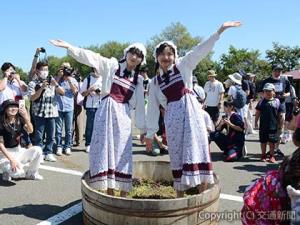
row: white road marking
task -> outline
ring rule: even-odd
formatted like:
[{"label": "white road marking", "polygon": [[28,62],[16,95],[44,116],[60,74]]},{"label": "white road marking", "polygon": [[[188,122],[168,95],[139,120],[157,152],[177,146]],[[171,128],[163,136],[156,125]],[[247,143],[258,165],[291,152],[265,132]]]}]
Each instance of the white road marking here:
[{"label": "white road marking", "polygon": [[82,202],[80,202],[75,205],[53,216],[48,219],[37,224],[38,225],[57,225],[65,221],[81,212],[82,212]]},{"label": "white road marking", "polygon": [[66,169],[55,167],[43,165],[40,165],[40,169],[44,169],[45,170],[57,172],[62,173],[74,175],[78,176],[82,176],[83,174],[82,172],[74,170]]},{"label": "white road marking", "polygon": [[221,192],[220,197],[221,199],[235,201],[239,202],[243,202],[243,198],[241,196],[237,196],[233,195],[223,194]]}]

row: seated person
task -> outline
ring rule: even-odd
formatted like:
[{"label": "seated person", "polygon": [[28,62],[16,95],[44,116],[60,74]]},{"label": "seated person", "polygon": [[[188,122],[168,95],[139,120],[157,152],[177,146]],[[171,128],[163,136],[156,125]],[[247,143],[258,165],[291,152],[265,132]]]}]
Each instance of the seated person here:
[{"label": "seated person", "polygon": [[13,100],[5,100],[2,105],[3,112],[0,118],[0,168],[3,172],[2,177],[3,180],[9,181],[13,178],[23,178],[37,180],[42,180],[43,178],[38,172],[39,167],[42,160],[42,151],[40,147],[36,146],[31,147],[28,149],[22,148],[20,145],[20,141],[21,137],[24,132],[33,133],[33,127],[31,123],[27,112],[25,107],[19,108],[18,103]]},{"label": "seated person", "polygon": [[[226,114],[222,118],[219,123],[216,127],[215,131],[210,133],[210,140],[215,142],[219,148],[223,151],[225,156],[226,156],[225,161],[234,161],[238,159],[242,156],[243,149],[245,141],[244,128],[244,123],[242,117],[236,113],[233,101],[224,101],[224,110]],[[223,129],[227,129],[227,135],[221,132]]]}]

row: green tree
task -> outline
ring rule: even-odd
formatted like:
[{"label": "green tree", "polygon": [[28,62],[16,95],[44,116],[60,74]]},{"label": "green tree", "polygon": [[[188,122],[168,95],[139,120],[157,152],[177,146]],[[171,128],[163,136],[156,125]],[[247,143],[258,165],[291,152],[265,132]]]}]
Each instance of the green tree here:
[{"label": "green tree", "polygon": [[18,67],[16,67],[16,71],[20,76],[21,80],[22,80],[27,83],[28,81],[28,76],[26,72],[24,72],[22,68]]},{"label": "green tree", "polygon": [[223,81],[227,79],[228,75],[238,71],[240,70],[244,70],[245,72],[249,72],[253,73],[257,75],[257,79],[262,79],[267,76],[269,75],[270,66],[269,65],[267,61],[260,59],[261,54],[258,50],[238,49],[232,46],[229,47],[229,52],[226,54],[222,54],[220,60],[220,61],[217,67],[218,79],[222,80]]},{"label": "green tree", "polygon": [[[189,51],[196,45],[203,40],[198,36],[194,37],[190,34],[185,26],[178,22],[174,23],[167,27],[158,35],[153,36],[147,44],[147,63],[150,72],[150,76],[154,76],[154,72],[155,64],[153,56],[153,52],[157,44],[162,41],[169,40],[174,42],[177,47],[179,56],[183,56]],[[200,62],[194,71],[194,73],[197,77],[200,84],[203,85],[206,79],[207,70],[213,68],[215,64],[211,59],[211,54],[210,54]]]},{"label": "green tree", "polygon": [[283,67],[283,72],[293,70],[299,68],[300,50],[299,46],[292,47],[281,45],[278,43],[273,43],[273,49],[269,50],[266,51],[266,57],[267,59],[270,64],[281,64]]}]

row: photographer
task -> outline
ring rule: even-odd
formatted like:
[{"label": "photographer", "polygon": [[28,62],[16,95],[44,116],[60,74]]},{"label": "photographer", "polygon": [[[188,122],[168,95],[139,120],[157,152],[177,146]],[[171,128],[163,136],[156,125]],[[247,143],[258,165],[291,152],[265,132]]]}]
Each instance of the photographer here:
[{"label": "photographer", "polygon": [[[73,73],[73,69],[71,68],[70,64],[65,62],[61,66],[59,70],[55,79],[59,83],[60,87],[64,90],[64,95],[56,94],[56,98],[58,105],[58,109],[59,117],[56,118],[56,141],[57,147],[56,154],[60,156],[64,150],[65,155],[71,155],[72,139],[73,120],[74,108],[74,97],[78,91],[78,84],[76,80],[72,77]],[[65,137],[64,146],[62,146],[62,139],[63,123],[65,126]]]},{"label": "photographer", "polygon": [[102,77],[100,76],[96,76],[97,71],[93,68],[92,69],[91,67],[92,71],[84,80],[81,89],[81,93],[84,98],[83,105],[86,110],[86,121],[85,136],[85,140],[86,152],[89,152],[91,139],[92,135],[95,114],[99,106],[99,104],[101,100],[100,93],[101,95],[101,83]]},{"label": "photographer", "polygon": [[51,76],[49,76],[48,66],[47,62],[42,61],[37,63],[36,68],[36,72],[37,78],[29,83],[28,91],[28,95],[32,103],[32,111],[35,121],[35,145],[42,147],[44,146],[43,142],[44,132],[46,133],[46,141],[45,146],[43,150],[45,157],[44,159],[47,161],[55,162],[56,160],[52,153],[53,153],[52,147],[53,149],[55,130],[55,118],[58,117],[58,112],[57,105],[55,99],[55,93],[59,94],[64,95],[64,90],[59,85],[57,81]]},{"label": "photographer", "polygon": [[4,63],[1,68],[3,74],[3,78],[0,82],[0,104],[1,104],[6,100],[10,99],[14,99],[14,95],[12,90],[9,88],[8,87],[8,77],[12,75],[11,74],[15,72],[15,67],[10,63]]},{"label": "photographer", "polygon": [[13,92],[14,100],[19,101],[17,100],[23,99],[23,95],[24,97],[26,90],[27,92],[27,86],[24,81],[21,81],[19,74],[15,71],[15,67],[12,63],[8,62],[5,62],[1,67],[2,72],[8,74],[7,79],[7,87]]},{"label": "photographer", "polygon": [[[226,156],[225,161],[234,161],[242,157],[245,140],[244,129],[244,123],[242,117],[236,113],[233,101],[224,101],[224,110],[227,115],[223,115],[221,120],[216,127],[216,131],[210,134],[210,139],[216,143],[219,148],[223,151],[225,156]],[[227,129],[227,136],[221,132],[223,129]]]}]

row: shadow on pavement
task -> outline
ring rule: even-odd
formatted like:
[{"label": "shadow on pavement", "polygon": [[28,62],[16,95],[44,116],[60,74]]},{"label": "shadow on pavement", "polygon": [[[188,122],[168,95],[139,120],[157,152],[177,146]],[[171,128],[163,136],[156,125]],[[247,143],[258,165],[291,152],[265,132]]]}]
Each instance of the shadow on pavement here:
[{"label": "shadow on pavement", "polygon": [[279,164],[274,164],[266,163],[262,165],[245,165],[233,167],[235,169],[240,170],[244,170],[250,172],[258,172],[254,175],[260,176],[264,174],[268,171],[273,170],[277,170],[279,168]]},{"label": "shadow on pavement", "polygon": [[2,175],[1,173],[0,183],[0,187],[10,187],[15,185],[17,184],[12,181],[3,181],[2,179]]},{"label": "shadow on pavement", "polygon": [[132,143],[132,146],[135,147],[142,147],[146,148],[145,144],[142,144]]},{"label": "shadow on pavement", "polygon": [[83,223],[83,217],[82,213],[83,212],[79,213],[76,215],[72,217],[68,220],[67,220],[63,222],[59,224],[61,225],[82,225]]},{"label": "shadow on pavement", "polygon": [[26,217],[33,218],[39,220],[46,220],[51,217],[80,202],[82,200],[80,199],[64,206],[60,206],[45,204],[37,204],[35,205],[31,204],[27,204],[20,206],[9,208],[4,208],[0,210],[0,215],[3,214],[19,215],[23,215]]}]

